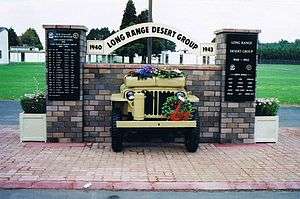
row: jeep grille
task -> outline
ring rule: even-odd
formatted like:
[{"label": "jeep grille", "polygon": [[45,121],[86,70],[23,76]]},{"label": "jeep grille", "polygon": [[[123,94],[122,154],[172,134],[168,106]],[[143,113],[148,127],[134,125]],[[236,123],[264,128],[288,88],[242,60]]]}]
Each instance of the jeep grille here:
[{"label": "jeep grille", "polygon": [[146,91],[145,96],[146,96],[145,103],[145,117],[148,118],[158,117],[162,117],[162,107],[167,98],[174,95],[174,91]]}]

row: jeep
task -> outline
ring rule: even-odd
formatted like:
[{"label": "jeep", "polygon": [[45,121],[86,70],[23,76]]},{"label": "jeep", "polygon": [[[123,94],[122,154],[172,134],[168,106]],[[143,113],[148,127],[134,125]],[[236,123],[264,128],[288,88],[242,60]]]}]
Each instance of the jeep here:
[{"label": "jeep", "polygon": [[112,105],[111,128],[111,136],[112,148],[114,152],[120,152],[123,148],[123,136],[125,131],[136,130],[151,129],[155,130],[159,129],[176,131],[179,130],[183,133],[185,142],[186,149],[190,152],[194,152],[198,149],[199,139],[199,118],[197,110],[192,113],[190,120],[180,121],[170,121],[167,117],[163,115],[162,107],[168,97],[176,96],[180,99],[184,98],[185,99],[192,103],[198,102],[199,98],[185,90],[186,81],[186,77],[170,78],[164,78],[154,77],[143,79],[139,79],[138,77],[126,76],[125,75],[124,82],[120,87],[120,93],[112,94],[111,97]]}]

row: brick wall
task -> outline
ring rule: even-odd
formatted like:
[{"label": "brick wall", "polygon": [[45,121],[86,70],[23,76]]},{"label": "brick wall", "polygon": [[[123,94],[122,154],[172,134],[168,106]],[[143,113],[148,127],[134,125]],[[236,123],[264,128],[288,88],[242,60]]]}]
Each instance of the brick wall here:
[{"label": "brick wall", "polygon": [[85,62],[86,52],[86,31],[87,29],[83,26],[54,25],[45,25],[44,27],[46,30],[46,36],[49,29],[71,29],[80,30],[80,65],[77,67],[80,71],[80,101],[53,101],[47,100],[46,106],[47,114],[47,140],[51,142],[83,142],[83,137],[82,133],[83,129],[83,83],[83,70]]},{"label": "brick wall", "polygon": [[[84,129],[84,141],[106,142],[110,142],[110,124],[111,106],[110,95],[113,93],[118,93],[120,85],[122,84],[124,75],[130,71],[140,67],[140,64],[129,65],[115,64],[106,65],[108,64],[86,64],[84,71],[84,111],[83,113],[84,117],[83,121]],[[220,96],[221,74],[221,68],[218,66],[184,66],[180,65],[175,67],[184,71],[188,75],[187,84],[187,90],[198,96],[201,102],[197,103],[201,124],[201,130],[200,134],[202,142],[218,142],[220,138],[219,134],[220,116]]]},{"label": "brick wall", "polygon": [[220,130],[220,143],[254,143],[254,133],[255,111],[255,102],[247,102],[237,103],[227,102],[224,100],[225,96],[225,91],[224,93],[225,85],[225,76],[226,54],[226,38],[228,34],[242,33],[247,34],[257,34],[261,31],[255,30],[223,29],[215,32],[216,34],[217,51],[216,54],[216,64],[222,67],[221,93],[221,100],[220,115],[221,113],[220,122],[221,123]]},{"label": "brick wall", "polygon": [[[118,93],[120,85],[122,84],[124,75],[130,71],[140,67],[140,64],[85,64],[86,44],[85,30],[82,30],[80,47],[81,51],[80,58],[81,62],[80,66],[82,83],[81,86],[81,99],[78,101],[51,101],[47,100],[47,133],[48,141],[71,142],[110,142],[110,119],[112,107],[110,99],[111,93]],[[255,105],[253,102],[234,103],[224,101],[224,95],[225,69],[226,57],[226,35],[232,33],[241,32],[254,34],[258,34],[258,30],[236,30],[228,29],[224,30],[216,31],[216,41],[217,45],[216,54],[216,65],[202,66],[204,65],[182,65],[172,66],[184,71],[188,75],[187,82],[187,91],[192,91],[193,94],[199,97],[200,102],[196,104],[200,118],[200,132],[201,142],[241,143],[250,143],[254,142],[254,127]],[[68,26],[64,28],[72,28],[72,26]],[[60,26],[57,28],[62,28],[65,26]],[[160,65],[159,67],[169,67]]]}]

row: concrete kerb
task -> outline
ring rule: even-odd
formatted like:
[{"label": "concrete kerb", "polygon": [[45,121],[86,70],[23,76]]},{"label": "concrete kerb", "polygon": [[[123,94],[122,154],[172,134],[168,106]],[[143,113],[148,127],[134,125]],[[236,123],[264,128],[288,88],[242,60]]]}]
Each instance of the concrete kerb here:
[{"label": "concrete kerb", "polygon": [[[300,181],[280,182],[253,182],[255,181],[247,182],[236,181],[216,182],[161,182],[119,181],[108,182],[102,181],[5,181],[1,180],[0,183],[0,188],[5,189],[54,189],[77,190],[100,190],[123,191],[177,191],[175,192],[184,191],[240,191],[269,190],[269,191],[273,190],[277,191],[282,190],[300,190]],[[89,183],[91,184],[87,189],[83,186]]]}]

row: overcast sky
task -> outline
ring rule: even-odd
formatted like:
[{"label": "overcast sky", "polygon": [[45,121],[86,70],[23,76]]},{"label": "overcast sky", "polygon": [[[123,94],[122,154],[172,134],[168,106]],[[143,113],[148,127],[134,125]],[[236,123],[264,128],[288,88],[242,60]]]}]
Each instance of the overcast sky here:
[{"label": "overcast sky", "polygon": [[[262,31],[259,37],[259,41],[266,42],[278,41],[283,38],[292,41],[300,37],[300,0],[153,0],[153,21],[169,25],[189,34],[200,42],[210,42],[214,36],[213,32],[218,29],[227,28],[240,28],[261,29]],[[16,31],[18,35],[24,32],[28,27],[32,27],[36,29],[43,43],[44,39],[44,31],[42,27],[43,24],[67,24],[86,25],[89,29],[97,27],[108,27],[116,30],[119,28],[127,0],[0,0],[0,26],[8,27],[13,27]],[[138,13],[148,7],[148,0],[134,0],[135,5]]]}]

